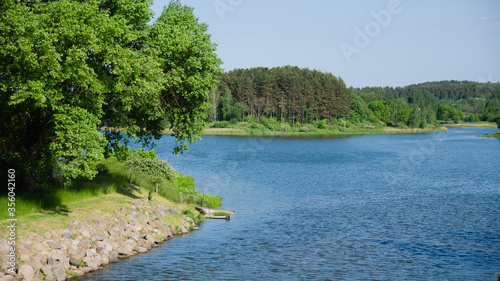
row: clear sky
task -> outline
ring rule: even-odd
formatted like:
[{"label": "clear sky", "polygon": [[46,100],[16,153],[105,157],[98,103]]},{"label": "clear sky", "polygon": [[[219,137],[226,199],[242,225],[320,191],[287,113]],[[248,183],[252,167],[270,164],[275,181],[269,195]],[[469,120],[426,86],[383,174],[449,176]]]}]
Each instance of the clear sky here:
[{"label": "clear sky", "polygon": [[[208,24],[212,39],[218,46],[217,52],[226,71],[238,68],[248,68],[260,66],[270,67],[292,65],[331,73],[342,78],[348,86],[358,87],[371,86],[402,86],[429,81],[452,80],[486,81],[500,82],[500,0],[329,0],[180,0],[184,4],[194,7],[194,12],[201,22]],[[165,0],[154,0],[153,9],[157,17],[169,1]]]}]

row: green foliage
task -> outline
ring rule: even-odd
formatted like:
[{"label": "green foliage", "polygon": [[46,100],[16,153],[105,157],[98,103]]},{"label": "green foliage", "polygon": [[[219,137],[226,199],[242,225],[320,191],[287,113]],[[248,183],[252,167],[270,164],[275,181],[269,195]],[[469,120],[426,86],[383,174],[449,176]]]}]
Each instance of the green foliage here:
[{"label": "green foliage", "polygon": [[132,169],[144,173],[149,176],[150,181],[153,183],[162,183],[164,180],[175,181],[177,176],[177,172],[164,160],[160,160],[156,158],[148,158],[142,157],[138,155],[132,155],[129,160],[126,161],[125,164]]},{"label": "green foliage", "polygon": [[411,110],[409,109],[401,109],[403,110],[399,110],[397,114],[397,119],[398,121],[403,123],[403,124],[407,125],[410,117]]},{"label": "green foliage", "polygon": [[0,130],[0,168],[15,168],[22,176],[19,186],[25,185],[29,190],[51,185],[55,178],[68,186],[79,177],[92,178],[97,174],[96,165],[105,153],[109,156],[113,152],[121,159],[128,159],[125,140],[136,137],[145,146],[150,146],[152,138],[159,138],[162,130],[169,124],[178,142],[175,153],[188,148],[186,142],[197,141],[204,124],[206,103],[211,88],[216,88],[221,63],[215,53],[215,46],[210,40],[207,26],[198,22],[189,7],[181,5],[179,1],[172,1],[152,26],[148,25],[153,15],[150,0],[126,1],[82,1],[70,0],[38,1],[1,3],[0,16],[0,101],[3,105],[0,115],[0,123],[9,130]]},{"label": "green foliage", "polygon": [[214,212],[214,214],[212,215],[217,216],[224,216],[229,215],[227,213],[223,212]]},{"label": "green foliage", "polygon": [[197,224],[201,223],[204,219],[204,216],[194,209],[192,208],[186,208],[188,209],[184,209],[182,213],[187,216],[193,219],[194,223]]},{"label": "green foliage", "polygon": [[164,77],[161,94],[163,100],[168,111],[168,118],[177,141],[179,145],[174,149],[176,153],[181,152],[188,147],[186,141],[190,142],[199,140],[199,136],[204,127],[206,116],[203,110],[208,107],[207,103],[211,89],[216,87],[218,83],[217,77],[221,72],[220,67],[221,61],[215,53],[216,45],[211,42],[207,24],[199,23],[193,12],[193,8],[181,4],[179,0],[170,2],[150,29],[149,40],[152,46],[157,52],[157,58],[162,70]]},{"label": "green foliage", "polygon": [[379,120],[386,122],[389,120],[390,116],[390,110],[388,105],[383,101],[374,101],[370,103],[369,102],[368,106]]}]

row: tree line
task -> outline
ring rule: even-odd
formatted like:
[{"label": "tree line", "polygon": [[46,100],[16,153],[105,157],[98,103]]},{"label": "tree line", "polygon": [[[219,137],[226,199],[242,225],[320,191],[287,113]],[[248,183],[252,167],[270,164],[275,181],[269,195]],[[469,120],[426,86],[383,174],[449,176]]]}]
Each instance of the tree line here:
[{"label": "tree line", "polygon": [[286,122],[293,126],[297,123],[310,123],[325,120],[334,124],[338,118],[353,123],[369,123],[376,124],[383,123],[389,126],[425,127],[429,125],[437,125],[438,119],[445,122],[474,121],[485,121],[496,122],[500,114],[500,83],[482,83],[466,81],[450,81],[430,82],[402,87],[383,87],[347,88],[342,79],[329,73],[291,66],[270,68],[261,67],[246,69],[237,69],[221,74],[219,86],[211,91],[209,101],[211,107],[206,110],[208,122],[221,121],[239,122],[246,120],[259,120],[263,117]]},{"label": "tree line", "polygon": [[260,67],[248,69],[236,69],[223,74],[219,77],[220,81],[219,87],[212,91],[209,102],[212,106],[208,113],[208,121],[225,120],[236,120],[241,121],[247,117],[253,117],[258,119],[262,116],[269,118],[275,118],[283,122],[288,121],[293,125],[297,122],[306,122],[310,120],[337,118],[346,118],[353,103],[343,80],[330,73],[325,73],[315,70],[303,69],[291,66],[270,68]]}]

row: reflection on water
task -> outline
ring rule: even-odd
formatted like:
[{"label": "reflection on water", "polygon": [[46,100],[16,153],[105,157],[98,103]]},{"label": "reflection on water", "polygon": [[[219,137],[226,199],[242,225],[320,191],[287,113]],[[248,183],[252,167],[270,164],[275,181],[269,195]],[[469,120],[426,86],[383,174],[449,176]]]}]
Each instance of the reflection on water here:
[{"label": "reflection on water", "polygon": [[156,151],[160,158],[167,159],[177,170],[194,177],[205,192],[220,194],[224,197],[224,208],[237,210],[230,222],[211,220],[202,224],[201,230],[170,241],[147,253],[107,267],[80,280],[215,280],[242,279],[246,280],[307,279],[330,280],[374,279],[383,280],[491,280],[500,269],[500,188],[498,172],[500,165],[500,141],[496,139],[477,138],[473,136],[497,131],[492,129],[468,128],[450,128],[449,133],[417,135],[373,135],[333,139],[300,139],[223,137],[209,136],[190,147],[191,151],[177,158],[170,154],[173,140],[167,136],[159,141]]}]

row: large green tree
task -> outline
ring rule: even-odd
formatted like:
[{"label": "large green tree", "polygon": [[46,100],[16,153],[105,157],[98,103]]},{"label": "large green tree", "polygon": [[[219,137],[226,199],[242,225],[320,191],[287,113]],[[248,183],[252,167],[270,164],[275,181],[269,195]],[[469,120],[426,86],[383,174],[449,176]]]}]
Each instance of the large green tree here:
[{"label": "large green tree", "polygon": [[186,142],[197,140],[204,117],[203,113],[211,86],[216,88],[220,62],[215,53],[215,45],[210,42],[206,25],[199,23],[192,13],[192,9],[175,1],[171,2],[153,26],[147,25],[152,16],[150,0],[127,1],[123,0],[94,0],[86,1],[66,0],[44,1],[40,0],[28,1],[0,0],[0,100],[3,105],[0,115],[0,169],[13,168],[18,170],[19,179],[32,189],[55,178],[66,184],[78,177],[92,178],[97,172],[96,165],[106,150],[110,152],[124,139],[135,137],[147,145],[152,138],[157,138],[168,123],[179,143],[176,153],[187,148]]}]

